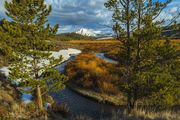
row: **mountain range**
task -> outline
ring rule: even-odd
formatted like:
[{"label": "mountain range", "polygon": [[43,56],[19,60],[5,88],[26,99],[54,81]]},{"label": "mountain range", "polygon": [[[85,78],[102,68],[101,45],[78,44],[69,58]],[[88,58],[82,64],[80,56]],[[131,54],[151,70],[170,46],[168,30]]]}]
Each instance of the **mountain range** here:
[{"label": "mountain range", "polygon": [[98,35],[91,29],[82,28],[80,29],[74,33],[86,36],[91,36],[96,37]]},{"label": "mountain range", "polygon": [[[65,33],[59,34],[57,35],[59,39],[64,40],[87,40],[85,39],[90,40],[100,40],[113,39],[115,38],[113,34],[111,33],[103,33],[102,35],[101,31],[96,31],[92,29],[82,28],[78,30],[70,33]],[[174,26],[164,27],[163,30],[162,35],[166,37],[169,37],[173,39],[180,39],[180,24],[177,25],[178,29],[174,30],[173,27]]]}]

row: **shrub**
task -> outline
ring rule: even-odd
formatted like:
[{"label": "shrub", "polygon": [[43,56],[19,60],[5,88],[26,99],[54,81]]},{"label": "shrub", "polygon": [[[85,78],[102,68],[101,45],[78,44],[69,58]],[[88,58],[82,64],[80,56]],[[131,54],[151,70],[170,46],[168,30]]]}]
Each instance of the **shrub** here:
[{"label": "shrub", "polygon": [[108,51],[105,55],[106,56],[112,59],[117,60],[118,60],[119,52],[120,48],[119,50],[119,47],[115,47],[117,48],[114,48]]},{"label": "shrub", "polygon": [[52,109],[52,111],[60,114],[64,117],[68,117],[70,113],[70,109],[67,104],[63,104],[57,105],[59,104],[53,104]]},{"label": "shrub", "polygon": [[172,111],[148,111],[144,109],[136,109],[132,111],[132,116],[135,116],[137,118],[141,118],[155,120],[176,120],[180,119],[180,117],[177,115],[180,114]]},{"label": "shrub", "polygon": [[1,118],[1,117],[6,116],[8,114],[8,110],[7,107],[1,106],[0,107],[0,120]]},{"label": "shrub", "polygon": [[37,108],[36,104],[33,102],[29,103],[25,105],[26,110],[31,112],[35,112],[35,111]]},{"label": "shrub", "polygon": [[112,64],[105,61],[101,59],[96,57],[94,54],[89,53],[79,55],[74,61],[72,61],[67,65],[65,74],[69,77],[70,81],[71,80],[77,85],[86,89],[90,89],[99,92],[109,94],[117,94],[118,92],[118,88],[116,84],[118,80],[116,76],[115,74],[114,76],[114,69],[116,70],[117,68]]},{"label": "shrub", "polygon": [[7,91],[1,90],[0,91],[0,101],[2,101],[6,102],[10,104],[14,102],[14,101],[13,97],[6,92]]}]

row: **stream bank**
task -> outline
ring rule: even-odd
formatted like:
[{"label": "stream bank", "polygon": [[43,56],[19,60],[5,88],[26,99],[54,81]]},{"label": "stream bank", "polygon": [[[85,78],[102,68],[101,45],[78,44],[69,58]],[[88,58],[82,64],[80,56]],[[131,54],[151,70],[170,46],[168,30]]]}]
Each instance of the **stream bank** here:
[{"label": "stream bank", "polygon": [[[78,89],[74,85],[70,84],[68,84],[68,85],[65,89],[58,93],[51,93],[51,95],[55,100],[57,103],[62,104],[66,104],[69,106],[70,110],[70,112],[74,115],[84,115],[97,120],[102,119],[108,119],[112,118],[113,114],[117,112],[118,111],[123,111],[124,109],[124,107],[118,106],[113,106],[116,105],[121,105],[122,103],[118,103],[117,100],[118,102],[118,99],[114,99],[114,103],[110,102],[112,100],[108,100],[111,98],[106,98],[106,99],[102,96],[99,95],[99,102],[92,97],[93,93],[91,95],[87,94],[86,95],[86,91]],[[69,60],[58,66],[56,67],[60,70],[61,74],[64,70],[68,62],[69,62],[74,59],[75,56],[71,56],[71,57]],[[104,53],[96,53],[96,56],[100,58],[106,60],[104,61],[110,62],[114,64],[117,64],[117,62],[108,58],[107,59],[104,55]],[[103,104],[105,103],[110,103],[108,104]]]}]

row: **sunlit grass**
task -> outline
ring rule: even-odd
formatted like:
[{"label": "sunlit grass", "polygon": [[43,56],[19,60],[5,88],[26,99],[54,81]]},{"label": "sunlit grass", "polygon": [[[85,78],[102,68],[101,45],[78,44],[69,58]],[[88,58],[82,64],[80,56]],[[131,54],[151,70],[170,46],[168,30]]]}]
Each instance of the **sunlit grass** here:
[{"label": "sunlit grass", "polygon": [[74,61],[72,61],[67,65],[66,70],[66,74],[69,78],[71,82],[71,85],[75,86],[72,89],[79,88],[75,90],[85,95],[87,95],[99,100],[100,101],[106,100],[113,101],[117,104],[122,103],[122,93],[119,91],[118,86],[118,80],[119,82],[118,76],[116,72],[118,71],[116,66],[101,59],[96,57],[94,54],[90,53],[85,53],[78,56],[77,57]]}]

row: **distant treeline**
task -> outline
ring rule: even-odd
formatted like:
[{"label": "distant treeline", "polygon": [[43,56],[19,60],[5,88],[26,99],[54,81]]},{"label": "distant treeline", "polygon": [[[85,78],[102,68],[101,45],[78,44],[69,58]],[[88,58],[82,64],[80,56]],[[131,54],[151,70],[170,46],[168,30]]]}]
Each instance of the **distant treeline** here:
[{"label": "distant treeline", "polygon": [[96,39],[96,37],[86,36],[75,33],[62,33],[64,34],[59,34],[55,37],[57,37],[57,40],[65,41],[74,40],[92,40]]},{"label": "distant treeline", "polygon": [[[175,39],[180,39],[180,24],[175,25],[177,26],[171,26],[164,28],[164,30],[162,34],[167,37],[169,37]],[[173,28],[176,27],[176,29]]]}]

